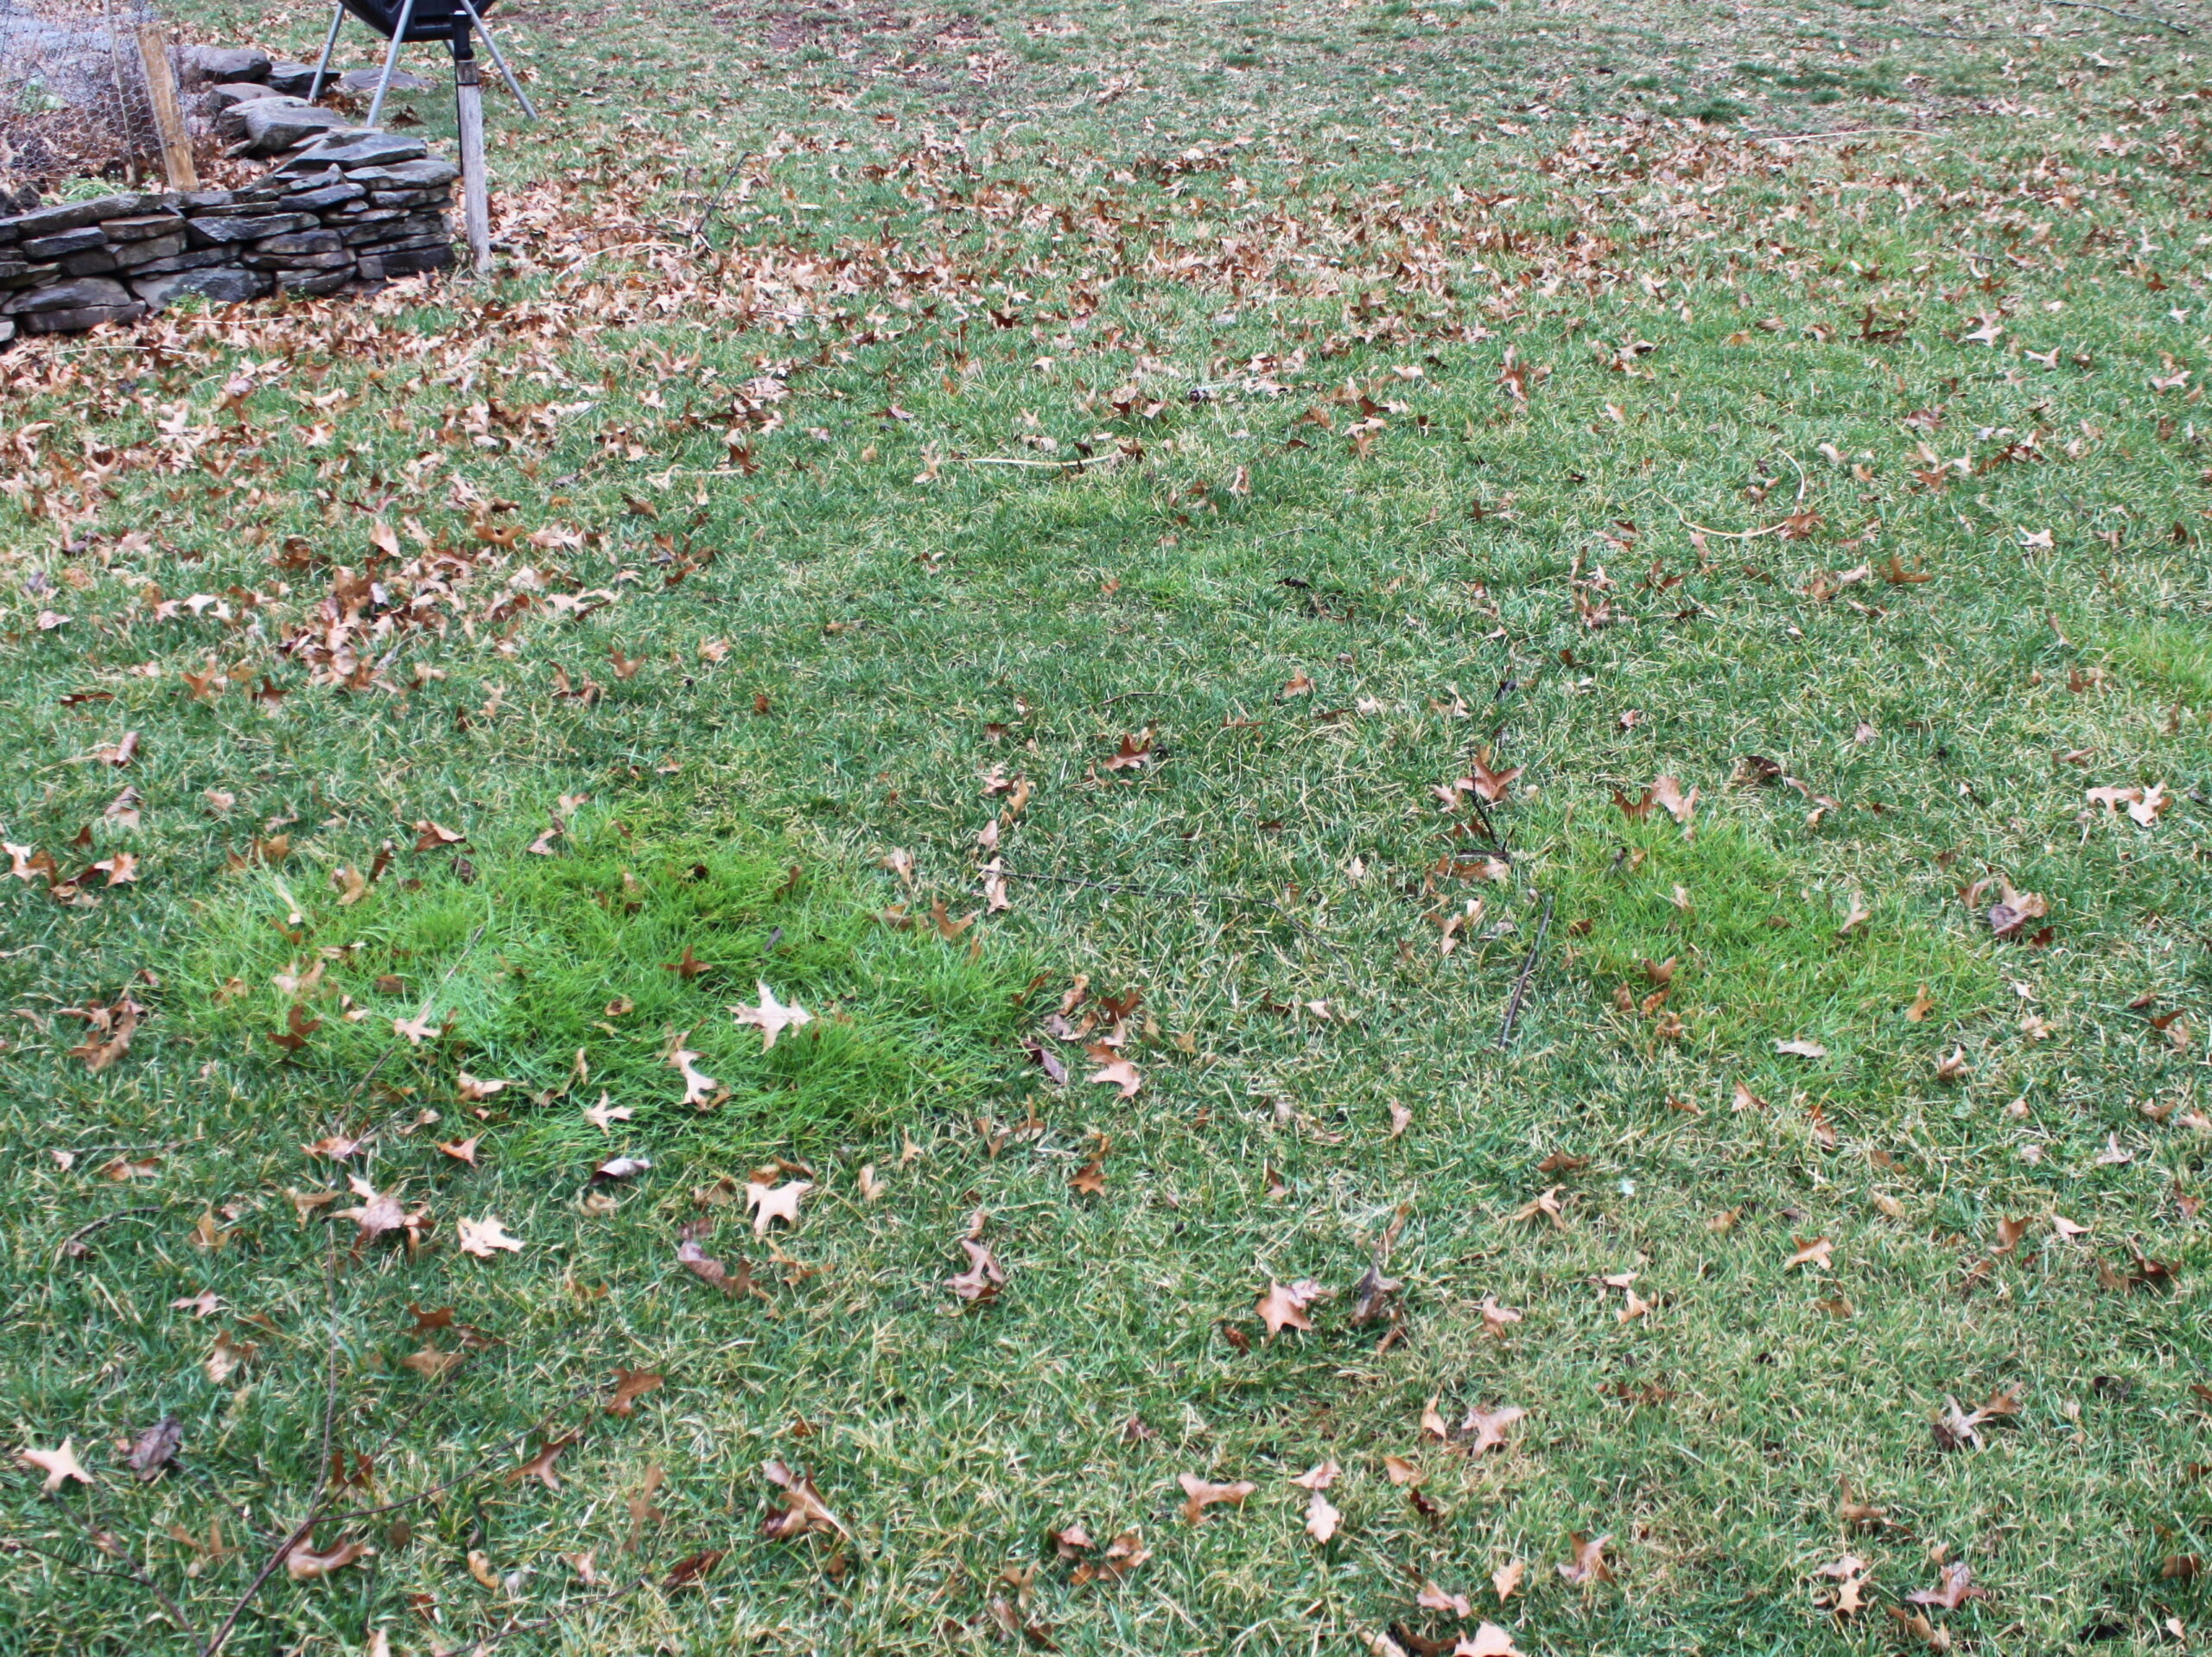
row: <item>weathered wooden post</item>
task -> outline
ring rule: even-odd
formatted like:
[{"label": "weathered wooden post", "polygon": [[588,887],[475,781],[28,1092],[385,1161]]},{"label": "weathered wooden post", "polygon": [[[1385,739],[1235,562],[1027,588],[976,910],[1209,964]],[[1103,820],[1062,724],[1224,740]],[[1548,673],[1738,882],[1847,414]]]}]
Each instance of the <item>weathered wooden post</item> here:
[{"label": "weathered wooden post", "polygon": [[488,272],[492,260],[480,66],[474,54],[469,22],[456,18],[452,41],[465,228],[474,267],[480,275]]},{"label": "weathered wooden post", "polygon": [[172,190],[194,190],[199,187],[189,136],[180,111],[175,84],[162,27],[158,22],[148,21],[137,26],[137,37],[167,187]]}]

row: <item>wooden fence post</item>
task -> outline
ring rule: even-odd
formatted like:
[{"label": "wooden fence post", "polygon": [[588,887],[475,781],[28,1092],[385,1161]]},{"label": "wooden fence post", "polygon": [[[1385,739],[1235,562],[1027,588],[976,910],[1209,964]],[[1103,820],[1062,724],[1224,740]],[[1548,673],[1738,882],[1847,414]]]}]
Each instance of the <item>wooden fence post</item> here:
[{"label": "wooden fence post", "polygon": [[199,187],[190,140],[179,108],[176,86],[162,26],[155,21],[139,24],[137,35],[167,185],[171,190],[192,190]]}]

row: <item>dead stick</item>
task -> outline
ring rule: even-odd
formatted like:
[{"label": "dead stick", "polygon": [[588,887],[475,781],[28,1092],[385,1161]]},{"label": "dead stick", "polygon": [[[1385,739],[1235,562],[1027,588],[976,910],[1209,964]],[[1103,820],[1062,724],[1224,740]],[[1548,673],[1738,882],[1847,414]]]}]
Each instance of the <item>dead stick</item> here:
[{"label": "dead stick", "polygon": [[110,1224],[130,1216],[162,1212],[165,1205],[151,1204],[122,1209],[95,1220],[73,1232],[60,1246],[56,1258],[73,1257],[71,1251],[86,1237]]},{"label": "dead stick", "polygon": [[1543,898],[1542,912],[1537,934],[1525,956],[1506,1009],[1497,1044],[1501,1051],[1510,1048],[1516,1024],[1547,936],[1552,915],[1552,900],[1548,893]]}]

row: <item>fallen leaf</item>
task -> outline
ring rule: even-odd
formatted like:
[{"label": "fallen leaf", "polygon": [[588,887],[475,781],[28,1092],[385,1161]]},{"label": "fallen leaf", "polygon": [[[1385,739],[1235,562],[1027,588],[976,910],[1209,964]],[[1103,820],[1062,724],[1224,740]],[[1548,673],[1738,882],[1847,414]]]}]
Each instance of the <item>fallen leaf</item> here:
[{"label": "fallen leaf", "polygon": [[1257,1488],[1250,1481],[1238,1481],[1225,1484],[1213,1483],[1194,1475],[1185,1473],[1179,1476],[1179,1482],[1186,1497],[1179,1510],[1187,1524],[1197,1525],[1201,1521],[1207,1508],[1221,1503],[1239,1507]]},{"label": "fallen leaf", "polygon": [[524,1247],[521,1241],[509,1235],[498,1217],[488,1216],[481,1221],[462,1218],[458,1221],[459,1246],[463,1252],[485,1259],[492,1258],[498,1250],[518,1252]]},{"label": "fallen leaf", "polygon": [[1255,1309],[1266,1325],[1269,1337],[1279,1335],[1285,1327],[1308,1331],[1313,1327],[1305,1314],[1306,1307],[1322,1293],[1319,1286],[1305,1280],[1287,1286],[1271,1281],[1268,1288],[1259,1298]]},{"label": "fallen leaf", "polygon": [[745,1190],[746,1208],[752,1214],[755,1237],[765,1236],[772,1223],[779,1219],[792,1228],[798,1224],[800,1200],[812,1189],[812,1181],[793,1180],[774,1187],[758,1181],[748,1182]]},{"label": "fallen leaf", "polygon": [[779,1003],[770,987],[764,982],[757,982],[758,1006],[736,1006],[728,1009],[738,1024],[759,1028],[763,1035],[762,1051],[772,1050],[779,1035],[786,1030],[801,1028],[812,1021],[812,1015],[796,1003],[787,1006]]},{"label": "fallen leaf", "polygon": [[1570,1533],[1571,1559],[1556,1566],[1561,1578],[1571,1584],[1585,1586],[1612,1579],[1612,1573],[1602,1554],[1610,1540],[1609,1534],[1587,1539],[1580,1532]]},{"label": "fallen leaf", "polygon": [[41,1487],[43,1494],[52,1494],[67,1480],[89,1485],[94,1482],[92,1476],[82,1469],[74,1455],[73,1439],[66,1438],[64,1444],[54,1451],[43,1451],[27,1448],[18,1452],[19,1459],[24,1463],[44,1472],[46,1476]]},{"label": "fallen leaf", "polygon": [[1337,1533],[1341,1519],[1341,1513],[1319,1489],[1315,1489],[1309,1496],[1305,1527],[1316,1540],[1325,1543]]},{"label": "fallen leaf", "polygon": [[175,1457],[181,1443],[181,1422],[171,1413],[133,1438],[124,1460],[139,1482],[149,1483],[158,1479]]},{"label": "fallen leaf", "polygon": [[772,1540],[788,1540],[816,1531],[849,1534],[843,1525],[828,1508],[810,1480],[777,1459],[765,1463],[761,1470],[771,1484],[784,1493],[785,1508],[766,1516],[763,1532]]},{"label": "fallen leaf", "polygon": [[1499,1625],[1486,1621],[1480,1623],[1474,1635],[1459,1638],[1452,1647],[1451,1657],[1523,1657],[1509,1632]]},{"label": "fallen leaf", "polygon": [[1796,1251],[1785,1260],[1784,1271],[1808,1266],[1826,1270],[1831,1267],[1830,1254],[1833,1245],[1829,1238],[1822,1237],[1809,1241],[1802,1238],[1796,1238]]},{"label": "fallen leaf", "polygon": [[325,1552],[316,1552],[303,1541],[286,1552],[284,1562],[288,1575],[296,1582],[321,1579],[340,1569],[373,1555],[377,1550],[350,1539]]},{"label": "fallen leaf", "polygon": [[1476,1435],[1467,1449],[1470,1457],[1478,1457],[1487,1450],[1503,1447],[1506,1441],[1506,1429],[1526,1416],[1527,1411],[1522,1407],[1507,1406],[1491,1413],[1471,1407],[1461,1425],[1461,1430]]},{"label": "fallen leaf", "polygon": [[536,1477],[549,1491],[557,1494],[562,1488],[554,1464],[563,1452],[579,1440],[580,1433],[571,1433],[563,1437],[545,1441],[535,1455],[506,1474],[505,1482],[512,1485]]}]

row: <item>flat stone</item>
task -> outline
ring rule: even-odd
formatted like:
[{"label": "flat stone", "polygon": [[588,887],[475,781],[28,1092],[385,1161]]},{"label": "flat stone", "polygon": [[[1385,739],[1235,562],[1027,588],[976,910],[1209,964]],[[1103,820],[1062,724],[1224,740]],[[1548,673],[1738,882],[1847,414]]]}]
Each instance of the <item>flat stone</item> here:
[{"label": "flat stone", "polygon": [[306,100],[291,95],[276,93],[263,87],[256,97],[244,100],[219,111],[217,124],[219,131],[225,136],[235,139],[246,136],[245,120],[249,113],[257,107],[296,109],[313,108]]},{"label": "flat stone", "polygon": [[85,308],[73,310],[54,310],[18,315],[16,321],[24,333],[32,334],[84,332],[105,323],[132,321],[145,313],[145,304],[134,299],[122,305]]},{"label": "flat stone", "polygon": [[278,62],[271,65],[267,78],[270,86],[278,92],[305,97],[315,76],[315,66],[310,63]]},{"label": "flat stone", "polygon": [[181,54],[187,73],[208,82],[265,82],[273,66],[268,54],[251,48],[198,46],[187,48]]},{"label": "flat stone", "polygon": [[188,251],[135,267],[131,273],[134,281],[152,276],[221,265],[236,265],[238,257],[236,248],[216,247]]},{"label": "flat stone", "polygon": [[57,262],[60,272],[66,276],[74,277],[102,275],[115,270],[119,265],[116,252],[104,243],[98,248],[67,256]]},{"label": "flat stone", "polygon": [[120,283],[103,277],[95,276],[50,284],[16,296],[3,308],[9,314],[22,314],[48,310],[123,306],[130,302],[131,297]]},{"label": "flat stone", "polygon": [[23,254],[33,259],[54,259],[106,245],[106,236],[99,225],[79,227],[23,242],[21,246]]},{"label": "flat stone", "polygon": [[182,230],[182,218],[173,211],[107,220],[100,227],[110,243],[127,243],[161,237]]},{"label": "flat stone", "polygon": [[251,154],[271,155],[291,148],[303,140],[349,124],[349,118],[337,111],[310,105],[297,100],[262,99],[236,106],[229,114],[242,122],[246,148]]},{"label": "flat stone", "polygon": [[315,227],[318,222],[311,213],[276,213],[252,215],[230,215],[211,218],[193,218],[187,220],[189,244],[194,246],[251,242],[268,237]]},{"label": "flat stone", "polygon": [[232,204],[236,193],[222,190],[209,190],[185,193],[177,198],[178,205],[186,211],[202,211],[226,207]]},{"label": "flat stone", "polygon": [[16,325],[12,319],[0,318],[0,346],[3,346],[12,340],[16,333]]},{"label": "flat stone", "polygon": [[232,81],[205,87],[200,95],[213,110],[219,112],[245,103],[270,97],[272,93],[267,86],[249,81]]},{"label": "flat stone", "polygon": [[323,295],[335,291],[354,279],[355,270],[350,257],[342,268],[315,271],[282,271],[276,276],[276,291],[280,294]]},{"label": "flat stone", "polygon": [[421,141],[373,132],[342,142],[328,138],[283,162],[277,171],[289,173],[334,166],[345,169],[350,176],[357,168],[378,168],[427,157],[427,148]]},{"label": "flat stone", "polygon": [[17,289],[53,281],[60,276],[60,266],[54,263],[29,264],[0,262],[0,289]]},{"label": "flat stone", "polygon": [[254,253],[270,256],[328,253],[341,248],[344,243],[337,233],[328,230],[319,228],[275,236],[256,242],[251,249]]},{"label": "flat stone", "polygon": [[106,219],[143,213],[158,199],[142,194],[121,194],[33,211],[16,218],[14,225],[20,238],[28,240],[101,222]]},{"label": "flat stone", "polygon": [[282,271],[289,270],[315,271],[353,267],[355,257],[352,251],[341,247],[336,250],[283,254],[248,254],[244,263],[251,269]]},{"label": "flat stone", "polygon": [[372,206],[379,208],[445,207],[451,204],[451,191],[442,187],[434,188],[414,190],[379,190],[372,192],[369,200]]},{"label": "flat stone", "polygon": [[458,166],[442,158],[429,157],[394,166],[348,168],[349,178],[374,188],[423,188],[449,184],[461,175]]},{"label": "flat stone", "polygon": [[187,239],[181,223],[173,234],[118,245],[110,249],[116,267],[127,270],[140,268],[184,253]]},{"label": "flat stone", "polygon": [[367,193],[361,187],[349,182],[341,181],[311,191],[295,193],[286,198],[286,206],[303,211],[321,212],[364,198]]},{"label": "flat stone", "polygon": [[452,244],[448,242],[416,249],[384,251],[376,256],[385,276],[391,276],[426,272],[450,268],[456,263],[456,257]]},{"label": "flat stone", "polygon": [[134,280],[131,285],[139,298],[156,311],[181,295],[197,294],[216,302],[238,302],[266,295],[273,287],[272,278],[265,273],[232,267],[192,270]]},{"label": "flat stone", "polygon": [[[346,72],[337,77],[336,85],[343,91],[373,96],[381,77],[381,69],[359,69]],[[390,91],[394,92],[425,91],[430,89],[430,83],[404,70],[395,70],[390,83]]]}]

